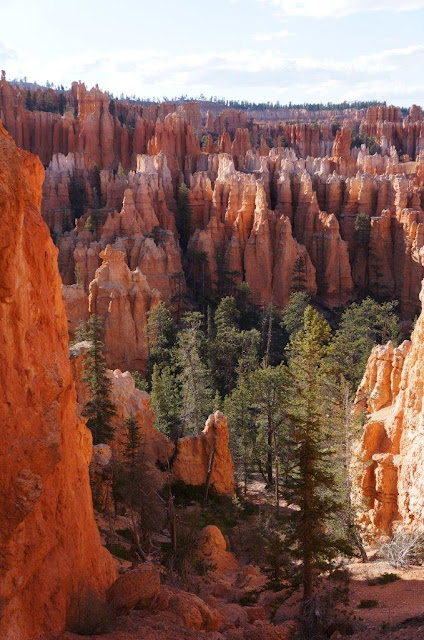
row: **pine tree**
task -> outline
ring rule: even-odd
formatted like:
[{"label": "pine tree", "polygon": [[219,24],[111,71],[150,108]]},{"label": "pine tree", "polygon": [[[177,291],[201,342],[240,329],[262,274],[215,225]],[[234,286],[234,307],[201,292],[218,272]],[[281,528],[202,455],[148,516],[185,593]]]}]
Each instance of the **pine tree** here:
[{"label": "pine tree", "polygon": [[265,461],[265,473],[262,468],[262,457],[258,456],[257,460],[267,483],[268,488],[275,487],[277,496],[279,489],[279,454],[283,428],[285,420],[284,393],[285,370],[281,365],[274,367],[265,365],[252,372],[249,381],[253,404],[255,408],[258,433],[257,444],[257,454],[263,453]]},{"label": "pine tree", "polygon": [[138,453],[141,445],[140,427],[134,416],[131,413],[127,418],[125,424],[126,434],[126,438],[124,443],[123,456],[127,461],[131,469],[135,468]]},{"label": "pine tree", "polygon": [[30,90],[28,89],[26,93],[25,104],[25,108],[30,111],[33,111],[34,107],[34,101]]},{"label": "pine tree", "polygon": [[113,439],[114,433],[114,428],[112,423],[112,419],[116,412],[115,407],[110,399],[111,386],[111,382],[106,373],[106,361],[104,355],[104,345],[102,341],[101,334],[102,329],[100,319],[96,314],[92,314],[88,322],[88,338],[91,345],[86,354],[83,379],[86,383],[90,394],[90,398],[84,410],[84,414],[87,418],[87,426],[92,432],[94,444],[105,443],[109,442]]},{"label": "pine tree", "polygon": [[244,494],[246,495],[247,491],[247,484],[253,461],[257,431],[254,416],[254,409],[252,401],[252,392],[249,382],[248,371],[244,374],[239,375],[237,385],[230,394],[225,397],[224,402],[224,412],[228,420],[230,439],[230,448],[237,468],[241,468],[242,472]]},{"label": "pine tree", "polygon": [[187,249],[188,242],[190,237],[191,215],[190,190],[184,182],[182,182],[178,189],[177,198],[177,216],[176,220],[181,246],[184,251]]},{"label": "pine tree", "polygon": [[234,297],[224,297],[215,312],[214,319],[214,324],[216,329],[214,338],[208,344],[209,349],[214,355],[214,360],[215,364],[214,369],[216,384],[222,395],[226,394],[234,387],[238,360],[241,354],[241,333],[237,326],[239,315]]},{"label": "pine tree", "polygon": [[299,291],[291,294],[288,304],[283,311],[282,316],[282,323],[288,335],[290,336],[303,328],[304,313],[310,301],[310,296],[304,292]]},{"label": "pine tree", "polygon": [[203,427],[204,421],[212,409],[214,392],[210,383],[210,375],[201,357],[204,352],[204,337],[201,329],[203,318],[199,312],[193,312],[185,315],[183,319],[183,328],[178,336],[175,357],[176,364],[179,370],[177,378],[181,388],[182,408],[182,435],[188,433],[199,433]]},{"label": "pine tree", "polygon": [[310,305],[305,311],[303,329],[294,335],[289,346],[289,361],[288,366],[289,382],[286,394],[286,409],[289,428],[287,439],[287,444],[292,462],[292,468],[284,487],[284,496],[288,504],[293,507],[288,519],[287,542],[292,554],[299,560],[300,580],[303,587],[304,621],[316,591],[319,573],[330,568],[340,548],[341,542],[332,534],[331,523],[341,511],[341,505],[337,498],[335,474],[332,469],[333,449],[331,445],[331,425],[328,421],[327,409],[328,393],[325,386],[324,356],[330,335],[330,326]]},{"label": "pine tree", "polygon": [[170,364],[170,355],[171,349],[175,340],[175,329],[172,314],[163,302],[155,306],[148,312],[147,329],[147,339],[149,351],[148,364],[148,375],[152,374],[155,365],[161,367]]},{"label": "pine tree", "polygon": [[354,238],[357,243],[364,247],[368,250],[370,238],[370,232],[371,228],[370,223],[370,218],[367,214],[363,213],[358,213],[355,218],[354,233]]},{"label": "pine tree", "polygon": [[131,374],[134,381],[136,389],[142,391],[147,391],[148,389],[148,384],[146,380],[139,371],[135,371]]},{"label": "pine tree", "polygon": [[181,436],[181,407],[180,392],[175,374],[168,365],[160,368],[158,364],[155,364],[153,370],[151,391],[150,395],[153,410],[155,414],[155,424],[156,428],[166,435],[174,442]]},{"label": "pine tree", "polygon": [[284,354],[284,348],[285,344],[283,332],[281,325],[281,313],[272,302],[263,308],[261,316],[261,353],[266,365],[277,365],[282,361]]},{"label": "pine tree", "polygon": [[218,302],[223,298],[221,297],[232,295],[235,293],[237,286],[237,280],[239,280],[241,275],[239,271],[229,269],[228,259],[224,247],[217,247],[215,254],[216,269],[215,273],[217,281],[216,290],[216,295]]},{"label": "pine tree", "polygon": [[372,348],[377,344],[383,344],[389,339],[397,343],[400,337],[398,319],[395,313],[397,302],[391,302],[379,303],[369,297],[359,303],[353,303],[344,312],[341,319],[340,325],[331,342],[329,353],[335,372],[343,375],[349,383],[352,391],[356,391],[363,375],[368,357]]},{"label": "pine tree", "polygon": [[297,292],[301,292],[306,291],[307,278],[306,275],[306,262],[304,257],[299,255],[294,264],[293,270],[292,277],[291,289],[292,293]]}]

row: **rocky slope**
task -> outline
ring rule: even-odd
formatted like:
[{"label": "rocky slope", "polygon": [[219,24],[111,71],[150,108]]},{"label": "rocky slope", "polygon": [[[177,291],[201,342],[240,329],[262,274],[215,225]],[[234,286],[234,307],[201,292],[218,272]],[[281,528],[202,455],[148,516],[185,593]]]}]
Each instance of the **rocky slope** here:
[{"label": "rocky slope", "polygon": [[[408,340],[395,349],[390,341],[386,346],[375,347],[369,358],[366,371],[357,395],[357,407],[366,409],[368,416],[361,442],[361,457],[365,466],[360,481],[361,492],[366,506],[364,521],[370,524],[373,530],[385,532],[390,531],[393,525],[401,523],[407,526],[418,525],[423,522],[424,510],[424,470],[422,465],[424,440],[423,382],[424,350],[424,313],[417,320],[410,344]],[[421,293],[421,302],[424,303],[424,284]]]},{"label": "rocky slope", "polygon": [[111,557],[102,546],[94,520],[88,470],[91,453],[91,435],[76,413],[76,394],[68,357],[67,322],[61,294],[61,284],[57,266],[57,253],[40,214],[43,168],[36,157],[17,149],[13,141],[0,125],[0,211],[2,234],[0,260],[0,415],[4,426],[0,447],[0,562],[2,578],[0,582],[0,636],[5,640],[44,640],[60,632],[66,621],[76,617],[84,599],[102,595],[114,579],[115,571]]}]

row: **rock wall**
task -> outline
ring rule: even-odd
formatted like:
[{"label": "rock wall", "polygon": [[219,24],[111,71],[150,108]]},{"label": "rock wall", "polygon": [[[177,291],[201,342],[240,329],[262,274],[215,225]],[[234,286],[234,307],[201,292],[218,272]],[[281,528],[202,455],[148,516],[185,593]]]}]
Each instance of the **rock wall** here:
[{"label": "rock wall", "polygon": [[[424,312],[417,321],[410,343],[406,342],[394,350],[392,343],[374,349],[370,356],[365,374],[357,395],[358,405],[366,408],[369,414],[362,437],[360,454],[365,465],[359,481],[359,490],[366,504],[364,520],[374,532],[389,532],[397,522],[409,526],[422,525],[424,518],[424,410],[423,402],[424,386]],[[421,302],[424,303],[424,284],[421,293]]]},{"label": "rock wall", "polygon": [[94,519],[88,471],[91,454],[91,436],[84,423],[76,416],[76,395],[68,357],[67,323],[61,293],[61,284],[57,266],[57,254],[40,214],[43,169],[38,159],[18,149],[0,124],[0,215],[2,232],[0,246],[0,412],[3,427],[0,448],[0,549],[0,637],[5,640],[46,640],[62,631],[67,618],[76,612],[71,606],[91,593],[101,595],[115,578],[115,571],[111,557],[102,547]]}]

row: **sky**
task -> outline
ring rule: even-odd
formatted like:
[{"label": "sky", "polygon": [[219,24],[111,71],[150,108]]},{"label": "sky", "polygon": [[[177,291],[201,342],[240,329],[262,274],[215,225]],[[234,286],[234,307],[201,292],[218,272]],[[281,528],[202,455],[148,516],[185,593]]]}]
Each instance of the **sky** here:
[{"label": "sky", "polygon": [[424,0],[207,0],[127,0],[123,1],[74,0],[66,3],[55,0],[0,0],[0,68],[5,70],[9,79],[26,77],[29,81],[50,82],[67,86],[74,80],[85,82],[88,87],[95,85],[116,95],[135,95],[140,97],[215,96],[241,100],[288,103],[366,100],[383,100],[399,106],[424,105]]}]

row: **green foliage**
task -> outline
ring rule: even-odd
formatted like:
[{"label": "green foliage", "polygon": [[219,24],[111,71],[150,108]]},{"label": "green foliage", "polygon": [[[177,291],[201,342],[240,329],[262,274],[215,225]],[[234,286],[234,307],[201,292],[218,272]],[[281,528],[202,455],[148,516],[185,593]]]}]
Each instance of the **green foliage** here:
[{"label": "green foliage", "polygon": [[288,517],[286,533],[286,544],[292,555],[300,561],[298,576],[303,586],[304,602],[308,602],[316,589],[319,574],[332,568],[336,557],[341,549],[341,542],[333,534],[331,524],[338,516],[342,508],[335,492],[336,476],[332,469],[333,448],[331,426],[328,422],[326,378],[324,359],[331,331],[327,322],[310,306],[304,311],[304,328],[293,336],[290,343],[288,368],[289,380],[286,398],[286,412],[288,425],[287,442],[291,466],[283,488],[283,495],[288,504],[294,507]]},{"label": "green foliage", "polygon": [[282,365],[275,367],[264,365],[250,373],[249,382],[251,393],[251,399],[255,412],[255,420],[257,432],[255,451],[258,462],[265,459],[265,466],[264,473],[268,487],[271,488],[274,484],[273,466],[275,462],[277,469],[279,459],[283,452],[283,437],[286,413],[284,406],[284,394],[285,370]]},{"label": "green foliage", "polygon": [[379,148],[376,139],[365,134],[360,133],[352,137],[351,148],[360,147],[365,144],[368,149],[370,154],[374,154],[378,152]]},{"label": "green foliage", "polygon": [[233,297],[229,296],[222,299],[214,314],[215,335],[209,337],[210,362],[213,362],[214,377],[217,388],[223,397],[234,388],[236,381],[236,371],[240,358],[251,358],[253,367],[257,360],[259,345],[259,335],[257,331],[240,331],[238,324],[240,316],[236,301]]},{"label": "green foliage", "polygon": [[25,108],[30,111],[33,111],[34,107],[34,101],[32,97],[31,91],[28,89],[26,92],[25,104]]},{"label": "green foliage", "polygon": [[287,340],[281,324],[281,312],[271,303],[262,309],[260,321],[261,341],[260,357],[264,360],[266,366],[271,365],[278,365],[282,360],[284,356],[284,350]]},{"label": "green foliage", "polygon": [[237,286],[235,294],[236,305],[239,313],[239,318],[238,323],[241,330],[251,329],[257,326],[260,320],[260,315],[252,300],[252,291],[250,285],[244,281]]},{"label": "green foliage", "polygon": [[292,293],[297,292],[302,292],[306,290],[307,281],[306,266],[306,260],[304,256],[299,255],[295,262],[293,267],[291,289]]},{"label": "green foliage", "polygon": [[218,247],[215,252],[216,269],[215,273],[217,281],[216,286],[216,297],[219,302],[223,297],[234,295],[237,287],[236,281],[240,276],[240,272],[229,269],[228,259],[227,255],[223,247]]},{"label": "green foliage", "polygon": [[100,171],[99,167],[95,164],[91,173],[91,184],[93,189],[94,199],[94,209],[100,208],[101,202],[100,204],[101,192],[101,184]]},{"label": "green foliage", "polygon": [[132,414],[127,417],[125,424],[126,436],[123,451],[123,456],[132,468],[135,466],[138,452],[140,448],[141,444],[140,428],[138,422]]},{"label": "green foliage", "polygon": [[140,372],[136,371],[135,371],[131,373],[132,377],[133,377],[136,389],[137,389],[141,391],[147,391],[147,382],[142,376]]},{"label": "green foliage", "polygon": [[385,571],[382,575],[368,581],[369,586],[383,586],[397,581],[401,579],[400,576],[394,573],[386,572]]},{"label": "green foliage", "polygon": [[242,475],[244,492],[246,495],[247,489],[247,483],[253,462],[255,449],[257,429],[255,419],[255,412],[252,401],[252,394],[249,376],[245,374],[239,376],[237,386],[224,398],[224,412],[228,421],[230,436],[230,446],[236,467],[242,469]]},{"label": "green foliage", "polygon": [[205,306],[210,302],[211,298],[210,294],[211,286],[210,280],[208,276],[208,257],[206,252],[198,250],[192,247],[188,247],[185,256],[189,266],[187,273],[187,284],[190,288],[194,298],[202,309],[205,310]]},{"label": "green foliage", "polygon": [[354,237],[357,243],[362,246],[368,249],[369,242],[370,238],[370,233],[371,227],[370,222],[370,218],[367,214],[363,213],[358,213],[355,219],[354,232]]},{"label": "green foliage", "polygon": [[251,606],[257,603],[261,592],[256,590],[252,590],[247,592],[241,596],[239,600],[239,604],[242,606]]},{"label": "green foliage", "polygon": [[152,374],[155,364],[159,367],[169,366],[171,362],[171,349],[175,341],[175,329],[173,317],[171,312],[162,301],[158,304],[148,311],[147,332],[147,338],[149,350],[148,367],[148,376]]},{"label": "green foliage", "polygon": [[160,368],[158,364],[155,364],[153,370],[151,392],[151,402],[153,410],[155,414],[155,426],[172,440],[176,441],[181,434],[181,408],[180,391],[176,376],[169,365]]},{"label": "green foliage", "polygon": [[303,328],[303,320],[305,311],[310,302],[310,296],[303,292],[299,291],[291,294],[288,305],[285,308],[282,313],[282,324],[284,328],[289,336],[293,335]]},{"label": "green foliage", "polygon": [[370,351],[377,344],[384,344],[390,339],[397,345],[400,336],[398,319],[395,313],[397,302],[391,302],[379,303],[370,298],[367,298],[360,303],[354,303],[343,313],[339,327],[332,340],[329,354],[329,358],[334,371],[343,375],[349,383],[352,391],[356,390],[362,378]]},{"label": "green foliage", "polygon": [[89,215],[86,220],[84,227],[84,229],[90,231],[91,233],[94,232],[95,228],[95,224],[92,216],[90,215]]},{"label": "green foliage", "polygon": [[77,326],[75,334],[75,338],[74,343],[76,344],[80,342],[82,342],[89,339],[89,336],[87,328],[84,322],[80,321]]},{"label": "green foliage", "polygon": [[92,432],[94,444],[105,443],[113,441],[114,431],[112,419],[116,412],[115,407],[110,399],[111,382],[106,373],[106,361],[104,355],[104,346],[101,335],[102,331],[100,318],[93,313],[88,322],[88,332],[87,336],[90,343],[90,347],[86,354],[84,362],[84,372],[83,379],[89,390],[90,398],[84,410],[84,414],[87,418],[87,426]]},{"label": "green foliage", "polygon": [[178,189],[177,196],[177,211],[176,222],[182,248],[185,251],[187,247],[190,236],[191,220],[191,214],[190,191],[186,184],[182,182]]},{"label": "green foliage", "polygon": [[359,602],[358,608],[363,609],[367,609],[374,608],[378,606],[378,601],[374,599],[361,599],[360,604]]},{"label": "green foliage", "polygon": [[177,379],[181,389],[182,419],[182,435],[193,433],[198,433],[203,429],[204,423],[212,408],[214,393],[211,383],[211,375],[204,362],[202,356],[205,351],[205,342],[202,330],[203,316],[197,312],[186,313],[183,319],[183,327],[178,336],[175,352],[175,363],[178,371]]}]

